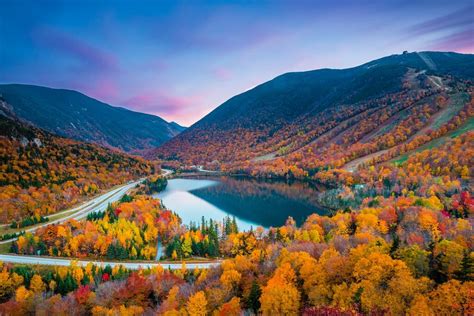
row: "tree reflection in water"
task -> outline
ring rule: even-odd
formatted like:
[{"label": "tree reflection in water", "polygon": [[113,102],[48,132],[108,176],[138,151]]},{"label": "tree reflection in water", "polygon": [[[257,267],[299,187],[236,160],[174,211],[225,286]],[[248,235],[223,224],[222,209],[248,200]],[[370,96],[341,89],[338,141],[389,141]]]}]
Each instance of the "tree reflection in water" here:
[{"label": "tree reflection in water", "polygon": [[259,180],[244,178],[221,177],[214,180],[220,181],[218,185],[210,186],[188,191],[192,194],[215,206],[228,214],[233,215],[242,220],[255,223],[265,227],[283,225],[288,217],[292,216],[299,225],[311,213],[325,214],[328,212],[318,204],[316,199],[317,189],[308,183],[304,182],[294,182]]}]

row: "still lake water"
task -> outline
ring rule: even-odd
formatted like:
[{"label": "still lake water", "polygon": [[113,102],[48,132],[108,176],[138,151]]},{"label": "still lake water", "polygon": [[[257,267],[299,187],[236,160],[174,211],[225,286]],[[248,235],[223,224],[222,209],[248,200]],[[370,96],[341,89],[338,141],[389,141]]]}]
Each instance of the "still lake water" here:
[{"label": "still lake water", "polygon": [[161,199],[167,208],[177,213],[182,219],[184,224],[188,224],[192,221],[200,223],[202,216],[206,218],[221,221],[227,215],[236,217],[239,229],[244,230],[259,226],[266,227],[283,225],[288,217],[292,216],[300,225],[308,215],[313,213],[326,214],[325,210],[316,203],[316,189],[307,183],[295,182],[290,184],[282,181],[266,181],[244,178],[222,177],[215,178],[178,178],[169,180],[166,189],[154,196]]}]

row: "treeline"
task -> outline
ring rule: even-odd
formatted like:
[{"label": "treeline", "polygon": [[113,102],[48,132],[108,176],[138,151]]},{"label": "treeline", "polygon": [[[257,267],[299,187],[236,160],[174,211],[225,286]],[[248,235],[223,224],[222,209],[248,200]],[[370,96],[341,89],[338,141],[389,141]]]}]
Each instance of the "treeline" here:
[{"label": "treeline", "polygon": [[31,216],[23,219],[19,222],[16,222],[15,220],[10,224],[10,228],[21,228],[29,226],[32,226],[40,223],[44,223],[49,221],[49,218],[43,216],[37,215],[35,216]]},{"label": "treeline", "polygon": [[144,182],[145,188],[145,192],[146,194],[150,194],[157,193],[162,191],[166,188],[167,184],[168,183],[166,178],[161,176],[153,176],[155,177],[150,177],[145,180]]},{"label": "treeline", "polygon": [[147,196],[137,195],[133,196],[125,195],[118,203],[110,204],[104,212],[89,213],[85,221],[70,220],[64,223],[41,227],[33,233],[27,233],[12,244],[12,251],[19,254],[38,254],[56,256],[74,257],[78,258],[85,257],[116,259],[154,259],[157,252],[156,246],[158,237],[166,243],[181,231],[181,222],[178,216],[170,211],[163,208],[160,201]]},{"label": "treeline", "polygon": [[[125,279],[131,272],[120,265],[113,268],[109,265],[103,266],[96,266],[92,264],[82,267],[74,264],[68,267],[45,267],[39,268],[35,266],[21,265],[1,264],[0,280],[4,281],[0,284],[0,302],[3,303],[13,297],[19,301],[24,302],[36,295],[43,293],[49,297],[53,297],[58,294],[64,296],[77,290],[81,291],[95,287],[104,282]],[[17,310],[14,314],[21,314],[26,311]]]},{"label": "treeline", "polygon": [[166,256],[174,260],[181,259],[193,256],[216,258],[221,255],[220,244],[223,240],[227,239],[229,235],[238,233],[238,228],[235,217],[231,218],[227,215],[221,223],[214,221],[211,218],[208,222],[203,216],[200,224],[191,222],[186,232],[185,233],[174,237],[166,247]]},{"label": "treeline", "polygon": [[16,238],[25,234],[25,231],[21,231],[19,232],[11,233],[7,233],[0,236],[0,240],[8,240]]}]

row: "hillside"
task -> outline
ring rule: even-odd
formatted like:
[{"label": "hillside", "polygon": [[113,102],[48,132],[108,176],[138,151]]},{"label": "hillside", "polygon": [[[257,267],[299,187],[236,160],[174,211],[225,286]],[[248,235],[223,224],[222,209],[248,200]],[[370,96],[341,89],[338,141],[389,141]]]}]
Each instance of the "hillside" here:
[{"label": "hillside", "polygon": [[[381,157],[390,149],[400,151],[399,147],[411,142],[412,147],[428,141],[426,137],[438,137],[449,130],[457,128],[471,115],[472,83],[474,76],[474,55],[436,52],[417,52],[385,57],[354,68],[338,70],[324,69],[298,73],[287,73],[232,98],[182,133],[169,141],[155,151],[155,157],[188,165],[204,165],[208,168],[280,175],[312,176],[323,168],[345,168],[350,171],[368,160]],[[351,166],[344,166],[355,159],[362,159]]]},{"label": "hillside", "polygon": [[[61,257],[85,260],[113,260],[114,267],[105,263],[83,266],[74,262],[68,267],[4,264],[1,275],[5,282],[0,298],[0,314],[141,315],[145,314],[222,315],[419,315],[422,310],[428,315],[471,315],[474,259],[472,177],[474,173],[473,88],[468,66],[462,67],[454,66],[442,74],[425,69],[393,65],[373,73],[345,78],[358,81],[361,88],[333,81],[334,86],[345,87],[346,95],[317,96],[319,101],[295,113],[291,112],[291,98],[281,92],[280,99],[288,98],[286,103],[261,103],[246,110],[260,113],[255,118],[242,114],[239,121],[232,111],[214,114],[216,123],[207,117],[190,130],[201,129],[202,134],[185,133],[168,143],[179,147],[171,155],[175,163],[198,163],[221,159],[206,166],[265,176],[311,177],[327,184],[327,189],[300,199],[296,210],[279,199],[295,190],[301,192],[309,189],[302,180],[276,189],[265,180],[247,184],[236,178],[223,179],[223,185],[192,190],[192,194],[215,205],[231,206],[230,212],[251,219],[256,216],[279,217],[282,226],[241,231],[230,217],[215,221],[205,211],[201,222],[184,226],[174,210],[166,210],[162,202],[135,190],[102,212],[90,213],[85,220],[49,225],[18,237],[10,247],[16,258],[41,254],[40,260],[56,260]],[[0,115],[0,160],[2,164],[0,199],[1,219],[47,214],[97,190],[154,170],[147,162],[94,145],[65,139]],[[301,211],[315,209],[316,203],[335,209],[326,215],[314,213],[299,222]],[[295,84],[296,93],[291,97],[304,103],[311,99]],[[253,196],[259,211],[234,196]],[[157,257],[162,257],[164,266],[142,267]],[[198,262],[206,266],[208,260],[219,267],[191,268]],[[180,265],[176,271],[166,267],[168,260]],[[278,216],[280,208],[289,210],[291,217]],[[140,264],[138,272],[126,269],[132,263]],[[376,73],[386,80],[377,86]],[[434,67],[434,56],[425,64]],[[220,198],[223,192],[237,192]]]},{"label": "hillside", "polygon": [[72,140],[56,136],[42,130],[0,115],[0,223],[6,223],[12,220],[21,220],[27,217],[48,215],[60,211],[77,203],[86,196],[94,195],[101,191],[154,172],[154,166],[140,158],[135,158],[122,153],[92,144]]},{"label": "hillside", "polygon": [[0,94],[5,102],[0,110],[43,129],[59,135],[78,140],[96,143],[105,146],[120,149],[129,152],[138,152],[161,145],[164,142],[181,132],[184,128],[173,122],[169,123],[159,117],[131,111],[120,107],[114,107],[89,97],[76,91],[59,89],[54,89],[38,86],[14,84],[0,85]]},{"label": "hillside", "polygon": [[[383,167],[364,171],[367,182],[364,191],[372,196],[363,198],[357,208],[347,208],[326,216],[312,214],[299,226],[291,216],[281,226],[243,231],[228,217],[221,222],[203,219],[199,224],[184,226],[172,211],[163,209],[161,201],[149,197],[133,195],[108,207],[106,211],[92,214],[84,221],[73,221],[45,227],[19,237],[12,247],[15,259],[40,254],[38,260],[60,261],[59,257],[80,258],[68,266],[21,265],[5,262],[0,276],[5,280],[0,298],[0,313],[7,315],[49,314],[54,315],[273,315],[472,315],[473,266],[474,262],[472,217],[474,213],[474,199],[469,191],[461,190],[459,180],[466,177],[466,163],[472,165],[474,154],[474,132],[469,132],[433,150],[427,150],[412,156],[399,166],[391,165],[389,172]],[[143,261],[155,257],[157,239],[165,245],[165,262]],[[193,268],[196,257],[200,259],[225,259],[210,262],[220,266]],[[347,188],[337,199],[350,200],[361,193]],[[207,200],[212,198],[213,189],[194,193]],[[231,185],[233,190],[249,191],[244,185]],[[226,199],[227,203],[244,204]],[[168,264],[169,260],[174,263],[174,270]],[[106,258],[106,262],[91,258]],[[84,260],[94,260],[85,266]]]}]

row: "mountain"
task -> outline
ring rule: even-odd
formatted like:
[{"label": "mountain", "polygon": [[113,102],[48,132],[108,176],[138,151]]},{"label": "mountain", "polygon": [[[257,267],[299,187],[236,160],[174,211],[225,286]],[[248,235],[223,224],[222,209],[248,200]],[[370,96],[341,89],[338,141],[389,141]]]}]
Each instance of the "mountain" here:
[{"label": "mountain", "polygon": [[55,134],[78,140],[96,143],[105,146],[120,149],[129,152],[137,153],[160,145],[172,137],[180,133],[185,128],[173,122],[169,123],[159,117],[132,111],[118,107],[114,107],[89,97],[76,91],[50,88],[38,86],[17,84],[0,85],[0,94],[5,102],[0,110]]},{"label": "mountain", "polygon": [[122,152],[92,144],[60,137],[15,119],[0,115],[0,167],[2,171],[0,175],[0,223],[6,223],[13,219],[18,221],[30,216],[36,215],[40,216],[52,214],[76,204],[86,196],[93,195],[102,190],[154,173],[155,166],[141,158],[130,156]]},{"label": "mountain", "polygon": [[415,52],[389,56],[349,69],[326,69],[284,74],[230,99],[182,133],[167,142],[153,153],[155,157],[185,164],[205,165],[209,168],[220,169],[231,168],[241,171],[251,165],[257,165],[261,168],[283,169],[282,173],[288,172],[290,165],[314,174],[321,168],[334,168],[343,167],[351,161],[374,154],[380,157],[381,151],[404,145],[416,138],[439,130],[459,115],[465,115],[466,107],[470,104],[474,74],[474,55],[442,52]]}]

